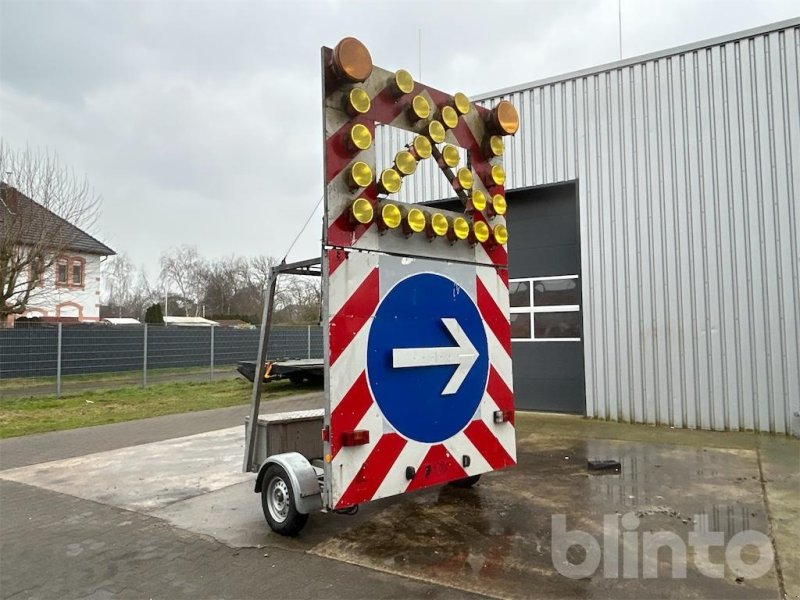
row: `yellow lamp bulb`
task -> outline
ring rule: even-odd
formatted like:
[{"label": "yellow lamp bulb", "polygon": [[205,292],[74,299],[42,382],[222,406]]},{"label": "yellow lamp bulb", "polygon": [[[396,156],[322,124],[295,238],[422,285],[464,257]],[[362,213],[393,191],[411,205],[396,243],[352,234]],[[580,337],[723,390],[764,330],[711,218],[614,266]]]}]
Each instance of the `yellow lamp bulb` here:
[{"label": "yellow lamp bulb", "polygon": [[499,215],[504,215],[507,210],[507,205],[506,200],[504,196],[499,194],[495,194],[492,199],[492,206],[495,213]]},{"label": "yellow lamp bulb", "polygon": [[486,196],[483,191],[479,190],[474,190],[472,194],[472,205],[474,209],[478,211],[482,211],[486,208],[487,200]]},{"label": "yellow lamp bulb", "polygon": [[397,89],[404,94],[407,94],[413,91],[414,87],[414,80],[410,73],[406,70],[400,69],[395,73],[394,80]]},{"label": "yellow lamp bulb", "polygon": [[392,194],[397,192],[401,189],[402,181],[400,174],[394,169],[390,168],[382,170],[380,177],[380,184],[384,192]]},{"label": "yellow lamp bulb", "polygon": [[372,205],[369,201],[363,198],[359,198],[355,200],[351,206],[351,213],[352,217],[357,223],[364,224],[370,223],[372,221],[374,213]]},{"label": "yellow lamp bulb", "polygon": [[384,226],[391,229],[397,228],[400,225],[402,217],[400,210],[395,204],[385,204],[381,210],[381,220]]},{"label": "yellow lamp bulb", "polygon": [[369,96],[365,90],[361,88],[352,88],[348,96],[349,105],[353,112],[360,114],[364,114],[369,111],[371,104]]},{"label": "yellow lamp bulb", "polygon": [[453,233],[455,237],[460,240],[464,240],[468,238],[469,232],[469,225],[467,221],[462,217],[456,217],[453,221]]},{"label": "yellow lamp bulb", "polygon": [[357,161],[351,166],[350,176],[351,184],[355,187],[359,187],[361,188],[366,187],[372,183],[373,177],[372,169],[364,161]]},{"label": "yellow lamp bulb", "polygon": [[473,226],[473,230],[475,238],[478,242],[485,243],[489,238],[490,233],[488,225],[482,221],[476,221]]},{"label": "yellow lamp bulb", "polygon": [[353,126],[350,131],[350,139],[354,147],[359,150],[366,150],[372,145],[372,136],[370,130],[364,125],[359,123]]},{"label": "yellow lamp bulb", "polygon": [[414,208],[408,212],[406,219],[410,230],[417,233],[421,232],[425,229],[426,223],[426,219],[425,215],[421,210]]},{"label": "yellow lamp bulb", "polygon": [[434,213],[431,218],[431,227],[434,233],[438,236],[443,236],[447,234],[449,228],[449,224],[447,218],[441,213]]},{"label": "yellow lamp bulb", "polygon": [[432,152],[432,146],[430,140],[426,137],[419,135],[414,138],[413,143],[413,147],[419,159],[425,159],[431,156]]},{"label": "yellow lamp bulb", "polygon": [[492,234],[494,238],[495,242],[500,245],[505,245],[508,240],[508,235],[507,228],[503,225],[498,225],[494,227]]},{"label": "yellow lamp bulb", "polygon": [[454,108],[450,106],[446,106],[442,108],[441,113],[442,120],[444,124],[447,128],[452,129],[456,127],[458,123],[458,114]]},{"label": "yellow lamp bulb", "polygon": [[462,189],[466,190],[470,190],[473,185],[473,176],[471,171],[468,168],[464,167],[459,169],[457,173],[457,179]]},{"label": "yellow lamp bulb", "polygon": [[504,143],[501,136],[495,135],[490,136],[489,142],[489,146],[491,153],[495,156],[502,156],[504,152]]},{"label": "yellow lamp bulb", "polygon": [[501,165],[493,165],[491,169],[491,177],[493,182],[497,185],[503,185],[505,181],[506,177],[504,169]]},{"label": "yellow lamp bulb", "polygon": [[430,106],[427,100],[422,95],[418,95],[413,98],[411,106],[413,114],[419,119],[426,119],[430,114]]},{"label": "yellow lamp bulb", "polygon": [[448,167],[453,168],[457,166],[460,160],[459,150],[454,145],[446,145],[442,151],[442,157],[444,162]]},{"label": "yellow lamp bulb", "polygon": [[445,141],[446,132],[443,125],[438,121],[432,121],[428,126],[428,137],[435,143],[441,143]]},{"label": "yellow lamp bulb", "polygon": [[417,162],[413,155],[408,150],[404,150],[397,153],[394,159],[394,164],[396,169],[401,175],[405,176],[413,174],[417,167]]}]

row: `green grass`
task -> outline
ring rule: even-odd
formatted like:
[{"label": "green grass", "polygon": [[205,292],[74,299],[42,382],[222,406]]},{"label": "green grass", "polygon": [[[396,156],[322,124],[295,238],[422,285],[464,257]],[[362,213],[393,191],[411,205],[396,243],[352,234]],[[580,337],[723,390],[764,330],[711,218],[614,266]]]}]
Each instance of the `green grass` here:
[{"label": "green grass", "polygon": [[[191,383],[170,383],[151,386],[145,389],[133,387],[104,391],[86,392],[64,397],[46,396],[4,399],[0,404],[0,439],[31,434],[127,421],[150,417],[241,405],[249,403],[252,384],[241,379],[228,379],[213,382]],[[262,402],[278,398],[311,391],[317,388],[299,387],[286,382],[274,382],[265,387],[262,396]]]}]

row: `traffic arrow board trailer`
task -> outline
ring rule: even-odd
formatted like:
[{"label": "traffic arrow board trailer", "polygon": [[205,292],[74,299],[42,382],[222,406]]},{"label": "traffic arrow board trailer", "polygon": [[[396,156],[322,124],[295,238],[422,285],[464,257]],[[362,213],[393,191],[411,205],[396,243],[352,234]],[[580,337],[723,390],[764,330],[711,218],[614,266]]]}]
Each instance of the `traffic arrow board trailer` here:
[{"label": "traffic arrow board trailer", "polygon": [[[393,72],[374,66],[368,50],[355,38],[344,38],[334,49],[322,48],[325,193],[321,266],[325,363],[325,402],[319,458],[288,452],[256,461],[254,427],[249,429],[244,468],[259,470],[256,491],[261,492],[265,516],[273,530],[291,535],[301,529],[311,509],[351,512],[361,503],[444,483],[473,484],[480,475],[516,464],[509,307],[504,152],[503,136],[515,134],[520,124],[515,108],[505,100],[489,109],[472,103],[463,93],[447,94],[416,81],[403,69]],[[397,201],[397,193],[424,160],[440,168],[464,208],[462,212],[427,208],[422,197],[410,204]],[[391,165],[378,172],[375,147],[376,127],[392,126],[409,132],[407,147],[398,148]],[[255,386],[250,422],[256,424],[258,400]]]}]

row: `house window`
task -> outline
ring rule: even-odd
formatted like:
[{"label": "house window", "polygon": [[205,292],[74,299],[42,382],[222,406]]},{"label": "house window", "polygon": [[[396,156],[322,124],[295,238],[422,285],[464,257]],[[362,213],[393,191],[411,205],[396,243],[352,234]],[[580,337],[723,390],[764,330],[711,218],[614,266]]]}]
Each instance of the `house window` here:
[{"label": "house window", "polygon": [[71,285],[79,287],[83,285],[83,262],[79,260],[73,260],[71,264],[72,274]]},{"label": "house window", "polygon": [[56,283],[59,285],[68,285],[68,275],[69,271],[68,262],[66,259],[58,259],[56,267]]},{"label": "house window", "polygon": [[568,276],[518,279],[509,281],[511,336],[513,341],[581,341],[581,326],[579,277],[575,275]]}]

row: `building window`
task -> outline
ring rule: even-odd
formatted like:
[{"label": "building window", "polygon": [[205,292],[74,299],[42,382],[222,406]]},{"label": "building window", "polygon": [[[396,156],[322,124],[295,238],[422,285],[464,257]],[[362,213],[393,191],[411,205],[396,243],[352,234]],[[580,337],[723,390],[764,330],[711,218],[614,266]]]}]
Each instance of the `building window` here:
[{"label": "building window", "polygon": [[71,285],[74,286],[79,287],[83,285],[83,262],[79,260],[73,260],[71,264],[72,274]]},{"label": "building window", "polygon": [[68,285],[68,278],[69,270],[68,263],[67,259],[58,259],[56,266],[56,281],[57,285]]},{"label": "building window", "polygon": [[581,341],[580,283],[578,275],[569,276],[517,279],[509,281],[511,336],[513,341]]}]

